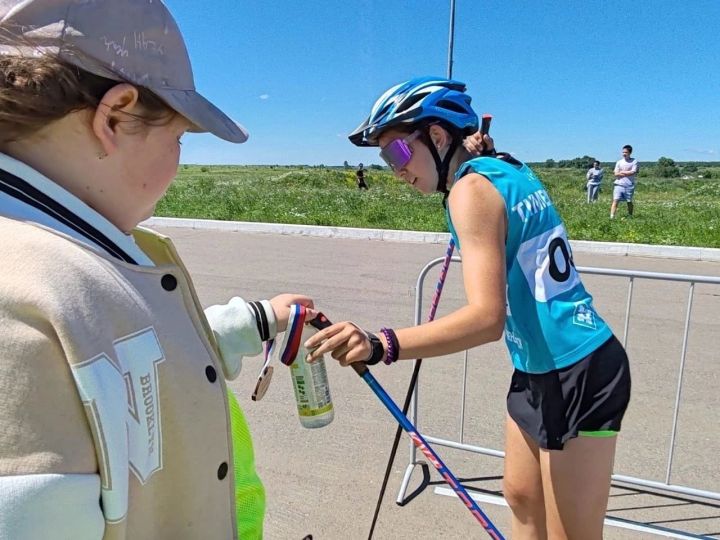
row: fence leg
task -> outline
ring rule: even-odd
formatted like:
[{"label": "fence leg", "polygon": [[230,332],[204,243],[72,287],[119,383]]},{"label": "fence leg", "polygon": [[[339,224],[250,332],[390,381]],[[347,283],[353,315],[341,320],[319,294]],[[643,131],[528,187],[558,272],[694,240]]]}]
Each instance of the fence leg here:
[{"label": "fence leg", "polygon": [[468,353],[467,349],[464,353],[464,358],[463,375],[461,397],[460,427],[460,442],[464,444],[464,433],[465,417],[466,395],[467,383],[468,361]]},{"label": "fence leg", "polygon": [[411,462],[407,467],[397,496],[396,503],[401,504],[405,499],[406,494],[409,483],[415,468],[417,464],[415,462]]},{"label": "fence leg", "polygon": [[[417,458],[417,448],[410,439],[409,441],[410,459],[399,491],[397,496],[396,503],[400,504],[404,501],[409,483],[411,477],[415,467],[418,463]],[[419,376],[417,382],[413,390],[413,394],[409,413],[410,421],[417,427],[418,415],[418,400]]]},{"label": "fence leg", "polygon": [[686,318],[684,330],[683,341],[678,381],[674,411],[667,470],[665,484],[670,484],[672,465],[674,453],[680,402],[682,389],[687,347],[692,306],[695,284],[691,282],[689,292]]},{"label": "fence leg", "polygon": [[628,297],[626,309],[625,319],[625,323],[623,339],[623,347],[627,349],[627,344],[629,328],[630,314],[633,291],[634,278],[630,276],[629,280]]}]

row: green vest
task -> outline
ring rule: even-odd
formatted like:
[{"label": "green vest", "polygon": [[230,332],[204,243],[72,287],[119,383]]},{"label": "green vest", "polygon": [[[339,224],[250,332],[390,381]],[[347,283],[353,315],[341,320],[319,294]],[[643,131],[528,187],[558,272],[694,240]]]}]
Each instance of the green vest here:
[{"label": "green vest", "polygon": [[249,430],[243,413],[232,391],[228,388],[228,397],[233,447],[233,464],[235,488],[235,499],[238,536],[241,540],[260,540],[263,536],[263,522],[265,510],[265,490],[256,472],[254,464],[254,453]]}]

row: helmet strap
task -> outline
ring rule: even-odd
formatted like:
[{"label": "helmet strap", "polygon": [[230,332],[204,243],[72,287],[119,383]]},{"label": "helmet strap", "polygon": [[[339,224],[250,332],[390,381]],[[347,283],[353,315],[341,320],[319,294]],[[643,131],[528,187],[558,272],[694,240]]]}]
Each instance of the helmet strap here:
[{"label": "helmet strap", "polygon": [[445,207],[449,193],[447,186],[447,179],[450,163],[458,146],[458,141],[456,137],[452,137],[452,141],[444,159],[441,159],[438,151],[436,147],[433,143],[429,133],[430,126],[427,126],[425,130],[421,132],[421,139],[429,149],[434,160],[438,177],[438,182],[436,191],[444,194],[443,203]]}]

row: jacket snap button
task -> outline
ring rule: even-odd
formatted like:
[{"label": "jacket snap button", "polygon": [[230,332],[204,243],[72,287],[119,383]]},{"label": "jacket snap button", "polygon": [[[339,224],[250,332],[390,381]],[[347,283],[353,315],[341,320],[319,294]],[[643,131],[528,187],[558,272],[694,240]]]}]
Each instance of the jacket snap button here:
[{"label": "jacket snap button", "polygon": [[207,378],[210,383],[214,383],[217,379],[217,373],[214,367],[212,366],[207,366],[205,370],[205,373]]},{"label": "jacket snap button", "polygon": [[226,462],[223,462],[219,467],[217,472],[217,476],[219,480],[223,480],[226,476],[228,471],[228,466]]},{"label": "jacket snap button", "polygon": [[168,291],[172,291],[176,289],[177,285],[177,279],[171,274],[164,274],[161,279],[161,284],[164,290]]}]

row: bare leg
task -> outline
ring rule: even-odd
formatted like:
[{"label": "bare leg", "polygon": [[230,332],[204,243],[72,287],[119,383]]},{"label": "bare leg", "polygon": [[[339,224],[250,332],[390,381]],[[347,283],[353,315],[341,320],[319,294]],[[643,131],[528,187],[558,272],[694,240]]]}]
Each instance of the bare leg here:
[{"label": "bare leg", "polygon": [[610,214],[611,219],[613,219],[615,216],[617,210],[618,202],[617,200],[613,200],[611,205]]},{"label": "bare leg", "polygon": [[520,540],[547,540],[543,488],[539,457],[539,447],[508,415],[506,423],[506,435],[503,488],[505,497],[512,511],[512,538]]},{"label": "bare leg", "polygon": [[617,437],[598,438],[580,436],[567,442],[563,451],[540,451],[540,459],[547,514],[547,529],[549,537],[553,539],[586,540],[603,540],[603,522],[607,507]]}]

